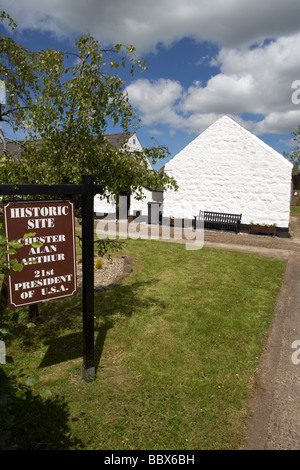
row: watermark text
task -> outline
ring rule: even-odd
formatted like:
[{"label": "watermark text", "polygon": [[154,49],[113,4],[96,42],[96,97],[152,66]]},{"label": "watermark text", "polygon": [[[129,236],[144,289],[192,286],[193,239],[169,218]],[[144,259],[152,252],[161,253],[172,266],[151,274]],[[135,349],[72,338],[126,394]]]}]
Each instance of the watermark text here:
[{"label": "watermark text", "polygon": [[1,340],[0,341],[0,364],[6,364],[6,349],[5,342]]},{"label": "watermark text", "polygon": [[292,82],[292,86],[291,87],[296,90],[292,93],[291,101],[292,100],[293,105],[299,105],[300,103],[300,80],[296,80]]},{"label": "watermark text", "polygon": [[0,104],[6,104],[6,91],[5,82],[2,80],[0,80]]},{"label": "watermark text", "polygon": [[292,355],[291,359],[293,364],[296,365],[300,364],[300,340],[295,340],[292,344],[292,349],[296,349],[296,350]]},{"label": "watermark text", "polygon": [[155,240],[172,241],[184,243],[186,250],[200,250],[204,245],[204,223],[203,218],[198,217],[194,217],[194,219],[184,218],[177,219],[175,224],[171,225],[170,218],[160,222],[159,209],[159,204],[156,209],[152,208],[150,220],[148,216],[138,215],[130,224],[127,217],[126,196],[120,196],[118,219],[116,214],[110,214],[97,221],[96,232],[99,239],[108,238],[114,239],[118,237],[120,239],[144,239]]}]

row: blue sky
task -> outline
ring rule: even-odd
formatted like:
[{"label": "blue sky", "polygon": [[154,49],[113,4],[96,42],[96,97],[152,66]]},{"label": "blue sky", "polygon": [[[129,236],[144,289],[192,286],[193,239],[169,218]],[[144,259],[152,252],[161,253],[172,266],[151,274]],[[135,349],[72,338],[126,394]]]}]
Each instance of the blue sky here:
[{"label": "blue sky", "polygon": [[89,31],[103,46],[116,43],[131,44],[136,47],[138,55],[149,64],[148,71],[133,77],[126,76],[127,82],[126,90],[137,114],[142,120],[137,134],[143,146],[152,145],[151,136],[159,143],[168,147],[172,157],[217,119],[226,113],[279,152],[291,152],[293,144],[291,133],[300,126],[300,66],[299,61],[300,39],[300,0],[200,0],[92,0],[83,1],[75,0],[2,0],[2,9],[10,13],[18,25],[18,40],[30,48],[55,48],[69,51],[76,38]]}]

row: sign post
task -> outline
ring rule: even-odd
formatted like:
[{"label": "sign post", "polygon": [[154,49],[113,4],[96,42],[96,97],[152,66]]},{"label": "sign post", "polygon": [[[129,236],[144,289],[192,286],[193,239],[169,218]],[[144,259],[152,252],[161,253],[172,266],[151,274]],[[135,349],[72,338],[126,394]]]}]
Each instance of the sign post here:
[{"label": "sign post", "polygon": [[95,376],[94,353],[94,212],[93,208],[94,200],[93,184],[94,186],[93,176],[88,175],[82,180],[86,188],[82,196],[82,270],[83,274],[82,289],[83,315],[83,354],[84,363],[83,374],[86,381],[88,381]]},{"label": "sign post", "polygon": [[[49,294],[53,300],[59,293],[62,298],[65,294],[74,295],[76,291],[72,290],[76,281],[76,272],[75,265],[69,254],[70,247],[64,251],[57,251],[65,242],[63,236],[71,242],[71,229],[64,234],[62,226],[56,225],[61,216],[70,214],[71,206],[67,206],[64,200],[60,200],[55,213],[53,201],[47,200],[50,205],[46,216],[46,209],[35,209],[32,201],[26,201],[34,211],[30,215],[28,210],[19,212],[13,211],[10,215],[22,215],[27,222],[27,230],[23,231],[22,236],[29,231],[38,233],[39,241],[34,242],[34,248],[40,248],[40,252],[23,257],[27,260],[26,269],[30,264],[28,258],[38,258],[38,262],[46,262],[45,266],[32,264],[31,271],[41,271],[42,278],[35,277],[21,280],[12,284],[12,293],[24,293],[18,297],[23,301],[28,301],[28,305],[33,305],[37,303],[34,290],[40,288],[49,289],[43,291],[42,296]],[[94,349],[94,239],[93,202],[95,194],[102,193],[102,187],[94,183],[93,175],[85,175],[82,184],[60,184],[56,185],[28,184],[12,185],[0,184],[0,195],[10,196],[19,195],[65,195],[69,197],[75,195],[82,195],[82,245],[83,271],[82,294],[83,326],[83,377],[88,382],[95,374]],[[59,228],[48,235],[56,238],[46,238],[42,246],[38,247],[35,243],[42,243],[41,239],[46,233],[39,233],[38,230],[51,230],[55,228]],[[46,264],[52,262],[64,264],[66,271],[59,271],[57,266],[46,269]],[[44,244],[48,252],[40,253]],[[71,250],[76,263],[75,252]],[[52,278],[58,278],[58,282],[54,282]],[[50,258],[56,254],[57,258]],[[75,233],[73,224],[72,233]],[[18,220],[22,218],[11,217]],[[44,285],[39,285],[38,280]],[[8,208],[13,209],[12,204]],[[68,263],[63,263],[67,259]],[[52,291],[51,287],[56,287]]]}]

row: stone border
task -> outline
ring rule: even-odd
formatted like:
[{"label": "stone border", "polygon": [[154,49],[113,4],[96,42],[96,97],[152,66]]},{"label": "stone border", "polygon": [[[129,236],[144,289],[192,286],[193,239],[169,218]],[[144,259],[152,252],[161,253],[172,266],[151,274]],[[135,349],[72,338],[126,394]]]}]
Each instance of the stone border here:
[{"label": "stone border", "polygon": [[[94,285],[94,292],[106,291],[107,290],[114,288],[122,282],[124,278],[128,276],[133,270],[133,263],[130,257],[126,255],[122,255],[121,257],[124,261],[123,273],[121,274],[117,274],[114,278],[113,282],[109,284],[105,285]],[[82,285],[78,286],[77,287],[77,291],[81,293],[82,287]],[[78,275],[77,273],[77,278],[82,278],[82,274]]]},{"label": "stone border", "polygon": [[125,277],[131,273],[133,269],[133,263],[130,257],[126,255],[121,255],[124,260],[124,267],[123,274],[116,277],[114,282],[105,286],[94,287],[94,291],[97,292],[104,291],[115,288],[118,285],[123,281]]}]

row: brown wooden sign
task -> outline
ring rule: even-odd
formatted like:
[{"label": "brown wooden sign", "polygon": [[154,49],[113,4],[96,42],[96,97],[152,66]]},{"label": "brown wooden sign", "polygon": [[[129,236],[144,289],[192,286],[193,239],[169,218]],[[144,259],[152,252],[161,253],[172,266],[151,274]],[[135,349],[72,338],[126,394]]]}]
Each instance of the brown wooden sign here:
[{"label": "brown wooden sign", "polygon": [[23,269],[19,271],[13,271],[9,278],[9,298],[11,307],[19,307],[75,295],[77,291],[76,267],[75,230],[74,205],[73,201],[67,200],[54,201],[49,200],[45,201],[33,201],[11,202],[5,203],[3,209],[4,217],[5,235],[9,241],[18,240],[22,243],[22,247],[18,249],[16,254],[7,254],[8,263],[12,258],[17,258],[18,262],[23,265]]}]

